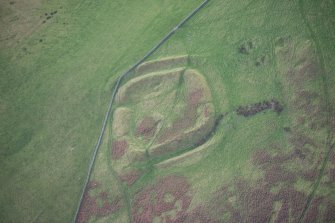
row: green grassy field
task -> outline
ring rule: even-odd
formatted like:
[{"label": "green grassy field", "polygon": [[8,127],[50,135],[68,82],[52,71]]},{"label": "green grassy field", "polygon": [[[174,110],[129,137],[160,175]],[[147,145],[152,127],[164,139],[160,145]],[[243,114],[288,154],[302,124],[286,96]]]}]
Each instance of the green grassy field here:
[{"label": "green grassy field", "polygon": [[[147,61],[189,54],[189,67],[196,70],[204,76],[210,88],[216,117],[223,116],[214,133],[196,152],[168,165],[158,166],[159,162],[185,154],[176,153],[169,156],[139,164],[141,176],[130,186],[118,179],[110,148],[114,142],[111,117],[90,181],[98,183],[89,194],[91,198],[99,197],[98,206],[103,207],[106,200],[111,201],[115,210],[87,218],[93,222],[167,222],[166,216],[182,222],[316,222],[335,222],[335,157],[333,149],[335,128],[335,74],[335,1],[314,1],[310,0],[282,1],[248,0],[222,1],[212,0],[157,51]],[[36,0],[30,3],[4,1],[0,3],[0,164],[0,218],[2,222],[72,222],[89,164],[116,77],[138,60],[184,17],[202,2],[198,0],[147,0],[139,2],[126,0],[92,2],[85,0],[51,2]],[[247,117],[236,113],[237,108],[276,99],[284,108],[279,114],[269,109]],[[146,199],[147,192],[160,194],[166,190],[180,199],[164,213],[169,198],[154,200]],[[183,196],[179,196],[172,184],[178,185]],[[163,206],[161,210],[153,209],[152,204]],[[86,205],[87,211],[94,206]]]},{"label": "green grassy field", "polygon": [[[199,1],[144,1],[140,2],[128,1],[103,1],[95,2],[83,0],[84,1],[60,1],[53,3],[46,1],[33,1],[31,5],[23,2],[12,4],[8,1],[1,1],[1,30],[0,87],[1,164],[0,179],[1,183],[0,202],[0,219],[4,222],[69,222],[73,217],[93,149],[96,142],[110,95],[113,82],[120,73],[125,70],[140,57],[191,10],[196,7]],[[52,18],[46,19],[45,13],[57,11]]]}]

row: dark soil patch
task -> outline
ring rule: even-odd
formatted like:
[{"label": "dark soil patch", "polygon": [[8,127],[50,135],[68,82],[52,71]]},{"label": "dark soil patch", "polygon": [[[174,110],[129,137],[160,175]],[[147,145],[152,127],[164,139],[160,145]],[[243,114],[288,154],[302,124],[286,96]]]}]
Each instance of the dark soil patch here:
[{"label": "dark soil patch", "polygon": [[245,117],[249,117],[261,112],[267,110],[271,109],[279,114],[282,112],[283,108],[283,107],[278,101],[273,99],[274,100],[269,101],[265,101],[254,104],[249,105],[245,106],[241,106],[236,109],[237,116],[238,115],[242,115]]},{"label": "dark soil patch", "polygon": [[246,55],[250,53],[250,52],[254,47],[254,43],[250,40],[248,41],[247,41],[241,44],[239,48],[238,47],[238,52],[242,54],[246,54]]},{"label": "dark soil patch", "polygon": [[158,122],[153,119],[152,117],[145,117],[138,125],[136,129],[136,136],[142,136],[147,139],[148,139],[152,138],[155,134],[157,127]]},{"label": "dark soil patch", "polygon": [[291,133],[291,128],[289,127],[284,127],[284,131],[289,133],[290,131]]},{"label": "dark soil patch", "polygon": [[266,56],[264,54],[262,57],[256,60],[255,65],[257,66],[261,66],[265,64],[266,60]]},{"label": "dark soil patch", "polygon": [[[189,195],[189,191],[190,187],[188,183],[184,177],[178,176],[167,176],[157,181],[157,183],[151,186],[148,186],[136,194],[134,201],[132,205],[132,209],[133,217],[135,222],[147,223],[151,223],[155,217],[159,217],[161,220],[161,222],[181,222],[181,219],[185,219],[187,210],[191,202],[192,197]],[[174,210],[176,215],[169,215],[168,212]],[[166,197],[167,195],[169,198],[168,200]]]},{"label": "dark soil patch", "polygon": [[302,160],[306,158],[306,156],[302,151],[301,149],[297,149],[297,147],[294,151],[293,156]]},{"label": "dark soil patch", "polygon": [[114,141],[112,145],[112,158],[115,160],[120,159],[125,153],[128,148],[128,144],[127,141],[123,140],[119,141]]}]

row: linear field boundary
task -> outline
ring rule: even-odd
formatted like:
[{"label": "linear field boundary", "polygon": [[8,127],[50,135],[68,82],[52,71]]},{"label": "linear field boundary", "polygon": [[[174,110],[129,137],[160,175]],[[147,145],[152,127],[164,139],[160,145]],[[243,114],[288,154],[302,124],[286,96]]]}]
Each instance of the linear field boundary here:
[{"label": "linear field boundary", "polygon": [[89,164],[88,171],[81,193],[80,197],[75,214],[73,222],[76,222],[78,217],[79,211],[82,205],[82,203],[87,186],[88,185],[97,154],[102,142],[103,137],[106,129],[108,120],[112,110],[112,106],[114,102],[117,92],[120,86],[121,81],[133,71],[150,56],[162,45],[182,26],[203,8],[210,0],[205,0],[195,9],[178,24],[161,40],[150,50],[137,62],[133,65],[125,72],[121,74],[114,85],[112,94],[109,103],[108,107],[103,123],[98,140],[95,147]]}]

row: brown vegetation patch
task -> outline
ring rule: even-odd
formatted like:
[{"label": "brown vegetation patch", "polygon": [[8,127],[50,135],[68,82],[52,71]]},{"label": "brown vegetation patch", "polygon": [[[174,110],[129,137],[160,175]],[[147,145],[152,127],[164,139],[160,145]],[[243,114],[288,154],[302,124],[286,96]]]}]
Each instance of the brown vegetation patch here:
[{"label": "brown vegetation patch", "polygon": [[128,148],[128,144],[127,141],[123,140],[119,140],[121,141],[114,141],[112,145],[112,158],[115,160],[120,159],[125,153]]},{"label": "brown vegetation patch", "polygon": [[[226,222],[232,222],[236,223],[243,222],[249,222],[258,223],[269,222],[271,218],[275,223],[298,222],[307,200],[307,196],[306,194],[295,189],[292,183],[285,184],[280,188],[278,192],[271,192],[272,187],[268,187],[264,182],[260,181],[255,184],[241,178],[237,178],[233,183],[226,185],[216,193],[214,195],[210,203],[211,210],[215,210],[215,216],[219,216],[223,213],[229,213],[230,219]],[[319,207],[321,199],[316,197],[312,203],[309,210],[305,213],[307,217],[316,220],[319,212]],[[279,208],[278,213],[274,215],[275,201],[282,205]],[[233,185],[234,193],[227,189]],[[230,198],[235,197],[234,200]]]},{"label": "brown vegetation patch", "polygon": [[293,145],[296,150],[300,150],[302,153],[302,149],[306,146],[308,145],[315,148],[318,148],[316,144],[313,139],[306,135],[306,134],[299,132],[295,131],[291,136],[289,140],[292,145]]},{"label": "brown vegetation patch", "polygon": [[286,201],[284,201],[276,218],[274,222],[275,223],[284,223],[289,222],[289,203]]},{"label": "brown vegetation patch", "polygon": [[254,164],[259,165],[263,165],[267,163],[271,162],[272,158],[271,154],[268,152],[264,150],[257,150],[253,153],[252,158],[253,165]]},{"label": "brown vegetation patch", "polygon": [[317,221],[319,213],[319,208],[321,201],[321,199],[319,198],[314,198],[314,199],[310,205],[310,207],[308,209],[304,218],[304,223],[314,223],[319,221]]},{"label": "brown vegetation patch", "polygon": [[313,57],[313,55],[306,55],[306,60],[297,70],[297,79],[300,80],[302,79],[303,80],[315,78],[321,72],[320,69],[319,65],[317,62]]},{"label": "brown vegetation patch", "polygon": [[119,176],[122,181],[126,182],[128,186],[130,186],[134,184],[142,174],[140,171],[132,170],[134,171],[128,171],[130,172],[120,174]]},{"label": "brown vegetation patch", "polygon": [[203,89],[197,89],[193,91],[189,94],[187,101],[188,105],[191,106],[197,106],[199,102],[200,102],[204,95],[203,94]]},{"label": "brown vegetation patch", "polygon": [[283,108],[283,106],[277,100],[273,99],[270,101],[265,101],[254,104],[249,105],[245,106],[241,106],[236,109],[236,111],[237,115],[241,115],[245,117],[249,117],[266,110],[270,109],[278,113],[279,114],[282,112]]},{"label": "brown vegetation patch", "polygon": [[331,222],[335,222],[335,204],[329,201],[328,200],[326,210],[324,214],[323,220],[325,220],[322,222],[328,222],[326,223]]},{"label": "brown vegetation patch", "polygon": [[219,216],[223,214],[224,213],[229,213],[231,219],[227,222],[242,222],[242,217],[238,208],[238,204],[231,201],[238,195],[233,192],[229,190],[229,186],[227,185],[223,185],[219,190],[215,192],[212,199],[209,203],[207,209],[207,213],[212,213],[213,211],[215,216]]},{"label": "brown vegetation patch", "polygon": [[283,187],[276,196],[275,200],[281,201],[284,202],[288,202],[290,205],[290,217],[296,221],[298,220],[305,206],[307,199],[307,198],[306,194],[303,193],[294,189],[294,188],[287,186],[285,187]]},{"label": "brown vegetation patch", "polygon": [[295,121],[297,125],[305,125],[314,130],[318,130],[328,125],[325,113],[326,111],[323,96],[320,92],[320,90],[316,88],[312,89],[308,87],[307,91],[306,84],[316,80],[321,73],[320,65],[317,60],[313,44],[309,41],[300,41],[299,43],[295,43],[292,38],[284,39],[278,48],[277,46],[276,53],[279,67],[285,69],[282,73],[286,78],[286,85],[294,91],[294,96],[290,95],[290,99],[287,105],[294,109],[297,116]]},{"label": "brown vegetation patch", "polygon": [[294,183],[296,180],[296,176],[292,173],[290,171],[284,170],[281,166],[277,165],[274,165],[272,166],[266,170],[265,177],[265,181],[271,185],[274,185],[278,183],[283,182]]},{"label": "brown vegetation patch", "polygon": [[209,118],[211,113],[211,111],[209,105],[207,105],[209,104],[205,105],[204,110],[204,114],[206,118]]},{"label": "brown vegetation patch", "polygon": [[271,218],[273,206],[274,197],[271,192],[270,192],[263,187],[257,187],[253,188],[246,185],[236,187],[238,188],[238,196],[239,204],[241,207],[241,212],[244,222],[250,222],[259,223],[268,222]]},{"label": "brown vegetation patch", "polygon": [[[326,118],[326,112],[325,105],[322,98],[320,94],[312,91],[308,91],[303,89],[299,91],[297,91],[297,95],[296,99],[292,101],[292,107],[297,111],[301,118],[305,117],[305,118],[308,122],[309,127],[314,130],[316,130],[320,129],[324,127],[328,124]],[[299,124],[303,124],[302,120]]]},{"label": "brown vegetation patch", "polygon": [[209,215],[208,217],[208,212],[209,212],[208,208],[204,207],[200,205],[196,208],[190,213],[187,214],[184,219],[178,219],[180,220],[173,223],[219,223],[219,221],[212,219]]},{"label": "brown vegetation patch", "polygon": [[333,168],[334,169],[330,169],[329,172],[329,177],[331,182],[335,182],[335,169]]},{"label": "brown vegetation patch", "polygon": [[[132,209],[133,217],[135,222],[147,223],[151,223],[155,217],[161,220],[160,222],[180,222],[180,219],[184,219],[186,215],[186,212],[191,202],[192,197],[189,195],[189,191],[190,187],[188,183],[184,177],[178,176],[168,176],[158,180],[157,183],[151,186],[148,186],[136,194],[134,201],[132,205]],[[166,195],[168,195],[173,199],[166,199]]]},{"label": "brown vegetation patch", "polygon": [[275,155],[271,155],[268,151],[264,150],[257,150],[253,153],[252,158],[252,163],[256,165],[263,166],[266,168],[266,164],[268,166],[274,164],[281,164],[290,160],[291,160],[296,157],[300,155],[299,154],[295,152],[287,154],[279,153]]},{"label": "brown vegetation patch", "polygon": [[330,154],[330,155],[329,159],[332,164],[335,164],[335,153],[334,148],[333,148]]},{"label": "brown vegetation patch", "polygon": [[[95,182],[91,181],[93,182],[90,182],[84,195],[82,203],[79,212],[78,217],[76,222],[78,223],[82,223],[87,222],[89,221],[91,217],[103,217],[114,213],[121,209],[122,205],[122,201],[120,197],[113,199],[111,199],[108,193],[103,191],[101,191],[97,197],[93,197],[88,193],[92,190],[99,189],[100,185]],[[93,187],[91,186],[94,185]]]},{"label": "brown vegetation patch", "polygon": [[142,136],[147,139],[148,139],[152,138],[155,134],[157,127],[157,121],[151,117],[146,117],[137,125],[136,132],[136,136]]},{"label": "brown vegetation patch", "polygon": [[[279,192],[274,194],[274,201],[281,202],[282,205],[274,222],[288,222],[290,218],[294,223],[300,218],[301,214],[305,207],[308,195],[303,192],[295,190],[294,183],[300,177],[306,180],[314,182],[319,173],[317,168],[313,168],[306,170],[298,170],[293,173],[292,171],[286,170],[284,164],[288,162],[295,162],[297,158],[302,159],[306,162],[305,157],[314,152],[303,148],[307,145],[314,145],[314,142],[308,137],[301,134],[294,134],[295,141],[294,141],[296,149],[292,152],[287,154],[280,152],[275,155],[272,155],[268,152],[264,150],[254,151],[252,159],[253,163],[261,167],[265,171],[264,178],[259,181],[260,186],[265,182],[268,183],[269,187],[263,187],[269,192],[273,186],[281,185]],[[317,222],[319,210],[319,199],[315,199],[306,213],[306,219],[309,219],[303,222]],[[320,162],[314,162],[309,164],[312,165],[319,166]],[[282,185],[278,183],[284,183]]]},{"label": "brown vegetation patch", "polygon": [[316,179],[319,173],[320,172],[316,169],[309,169],[311,170],[307,170],[303,172],[302,173],[301,175],[304,180],[310,181],[314,182]]}]

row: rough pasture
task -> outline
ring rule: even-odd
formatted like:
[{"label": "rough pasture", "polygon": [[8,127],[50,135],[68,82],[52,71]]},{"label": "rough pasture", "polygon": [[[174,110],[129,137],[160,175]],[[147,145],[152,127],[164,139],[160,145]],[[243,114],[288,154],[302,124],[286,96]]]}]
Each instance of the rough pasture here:
[{"label": "rough pasture", "polygon": [[[96,217],[97,218],[106,216],[115,213],[121,209],[123,205],[122,201],[120,197],[112,198],[107,192],[103,191],[100,191],[100,183],[93,181],[91,181],[88,186],[86,191],[84,195],[83,202],[79,211],[79,214],[77,219],[77,223],[82,223],[89,222],[89,221],[92,217]],[[95,191],[99,191],[98,195],[94,196],[90,194]]]},{"label": "rough pasture", "polygon": [[140,223],[151,223],[155,219],[160,219],[160,222],[177,222],[181,219],[185,218],[188,208],[191,202],[192,198],[190,194],[190,186],[185,178],[180,176],[166,176],[166,177],[159,179],[154,185],[150,185],[138,192],[135,196],[134,200],[132,204],[132,213],[134,221]]},{"label": "rough pasture", "polygon": [[121,173],[119,176],[119,177],[122,181],[127,183],[128,187],[129,186],[133,185],[142,174],[140,171],[134,170],[130,170],[132,171]]}]

